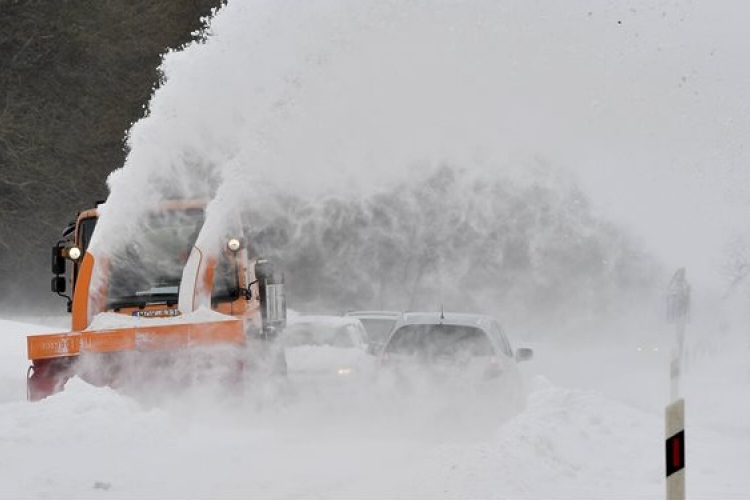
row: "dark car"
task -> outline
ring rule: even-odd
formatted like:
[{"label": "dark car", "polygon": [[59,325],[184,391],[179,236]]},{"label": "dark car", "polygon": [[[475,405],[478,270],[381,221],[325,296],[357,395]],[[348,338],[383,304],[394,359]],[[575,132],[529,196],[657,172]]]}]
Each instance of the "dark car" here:
[{"label": "dark car", "polygon": [[351,311],[346,313],[346,316],[358,318],[363,325],[367,333],[368,352],[379,356],[395,325],[403,313],[395,311]]}]

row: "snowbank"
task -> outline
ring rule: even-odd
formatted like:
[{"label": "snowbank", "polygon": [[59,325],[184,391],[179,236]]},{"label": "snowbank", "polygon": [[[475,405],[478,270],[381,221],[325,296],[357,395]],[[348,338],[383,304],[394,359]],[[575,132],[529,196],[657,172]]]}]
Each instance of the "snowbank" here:
[{"label": "snowbank", "polygon": [[[534,375],[526,410],[514,416],[489,413],[483,401],[440,399],[413,401],[396,380],[380,380],[371,385],[336,386],[319,379],[288,385],[249,384],[245,395],[233,397],[199,391],[178,396],[166,395],[156,407],[107,389],[95,388],[73,378],[64,392],[37,403],[19,402],[25,366],[23,339],[35,326],[0,320],[3,383],[0,394],[0,498],[226,498],[250,495],[275,498],[362,498],[366,497],[575,499],[580,498],[663,498],[662,414],[646,393],[641,405],[630,404],[633,393],[621,398],[617,381],[630,373],[607,374],[594,362],[588,369],[581,359],[600,359],[601,350],[579,346],[578,353],[537,346],[538,359],[523,366],[531,373],[550,373],[552,378]],[[750,489],[743,452],[750,444],[750,432],[741,423],[750,410],[746,395],[749,375],[744,351],[701,360],[688,375],[688,487],[692,498],[742,499]],[[659,365],[631,364],[655,381],[664,376]],[[600,390],[586,388],[588,379],[597,372]],[[565,388],[557,382],[563,380],[583,388]]]}]

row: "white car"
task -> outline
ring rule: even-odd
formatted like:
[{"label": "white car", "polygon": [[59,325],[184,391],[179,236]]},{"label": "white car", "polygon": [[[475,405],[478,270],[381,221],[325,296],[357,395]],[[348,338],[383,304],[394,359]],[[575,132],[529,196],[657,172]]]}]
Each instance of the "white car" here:
[{"label": "white car", "polygon": [[379,355],[388,339],[402,313],[395,311],[351,311],[346,313],[346,317],[354,317],[359,319],[363,325],[367,333],[368,345],[368,352],[375,355]]},{"label": "white car", "polygon": [[358,319],[338,316],[320,315],[290,315],[287,326],[280,337],[285,349],[289,375],[348,377],[354,376],[365,369],[370,369],[375,363],[374,358],[367,354],[367,341],[365,329]]},{"label": "white car", "polygon": [[513,349],[505,333],[496,320],[486,315],[445,313],[404,313],[391,334],[380,357],[380,363],[383,368],[395,370],[407,383],[425,384],[446,388],[452,385],[460,391],[470,391],[483,392],[500,387],[522,397],[522,379],[516,363],[533,358],[533,349],[526,348]]}]

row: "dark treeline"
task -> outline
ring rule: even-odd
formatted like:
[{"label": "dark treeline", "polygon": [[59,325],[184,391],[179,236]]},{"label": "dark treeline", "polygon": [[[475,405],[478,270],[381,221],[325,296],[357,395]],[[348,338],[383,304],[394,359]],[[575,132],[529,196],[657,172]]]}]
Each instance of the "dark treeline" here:
[{"label": "dark treeline", "polygon": [[202,25],[201,19],[221,4],[221,0],[167,0],[157,2],[142,0],[0,0],[0,303],[14,304],[49,302],[49,249],[77,211],[106,196],[106,178],[112,170],[122,165],[126,154],[125,136],[132,123],[143,116],[152,91],[160,82],[159,66],[163,52],[190,42]]}]

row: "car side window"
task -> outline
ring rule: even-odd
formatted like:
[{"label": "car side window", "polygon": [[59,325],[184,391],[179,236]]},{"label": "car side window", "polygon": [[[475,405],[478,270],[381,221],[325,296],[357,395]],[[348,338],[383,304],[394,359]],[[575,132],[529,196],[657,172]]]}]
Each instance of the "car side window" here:
[{"label": "car side window", "polygon": [[508,357],[513,357],[513,352],[507,337],[502,329],[497,322],[493,321],[492,326],[493,334],[497,337],[503,351]]}]

